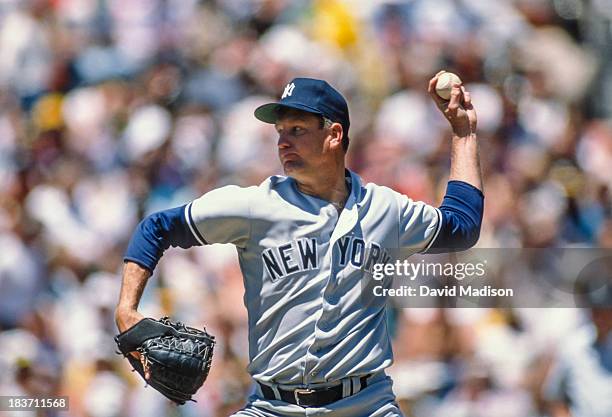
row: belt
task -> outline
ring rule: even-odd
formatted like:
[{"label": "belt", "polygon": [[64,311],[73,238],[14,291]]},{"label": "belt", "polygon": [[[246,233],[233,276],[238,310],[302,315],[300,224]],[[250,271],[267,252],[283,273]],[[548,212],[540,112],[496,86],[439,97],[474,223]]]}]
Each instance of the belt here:
[{"label": "belt", "polygon": [[[273,389],[268,386],[258,382],[265,399],[272,400],[279,400],[303,407],[321,407],[337,401],[343,398],[343,383],[329,387],[317,389],[306,389],[284,390],[279,388],[278,391],[280,398],[276,396]],[[372,375],[367,375],[359,378],[359,382],[360,386],[359,390],[351,389],[350,395],[368,387],[368,378]]]}]

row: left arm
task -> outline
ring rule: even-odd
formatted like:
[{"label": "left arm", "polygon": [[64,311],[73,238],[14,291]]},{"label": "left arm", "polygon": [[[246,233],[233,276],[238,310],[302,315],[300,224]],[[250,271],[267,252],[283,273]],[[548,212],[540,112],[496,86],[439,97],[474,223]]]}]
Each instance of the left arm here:
[{"label": "left arm", "polygon": [[472,104],[470,95],[461,84],[454,84],[451,93],[450,100],[446,101],[437,95],[436,88],[439,73],[429,81],[428,91],[438,108],[449,122],[453,132],[451,144],[451,161],[449,181],[446,194],[442,204],[439,208],[441,215],[440,231],[428,251],[434,252],[438,249],[460,250],[470,248],[478,241],[482,221],[484,200],[478,141],[476,133],[477,119],[476,112]]},{"label": "left arm", "polygon": [[466,182],[481,191],[483,190],[479,156],[478,140],[476,135],[477,121],[477,115],[472,103],[470,93],[460,84],[454,84],[448,101],[441,98],[436,92],[437,78],[445,71],[441,71],[429,81],[428,92],[438,108],[449,122],[452,129],[450,181],[456,180]]}]

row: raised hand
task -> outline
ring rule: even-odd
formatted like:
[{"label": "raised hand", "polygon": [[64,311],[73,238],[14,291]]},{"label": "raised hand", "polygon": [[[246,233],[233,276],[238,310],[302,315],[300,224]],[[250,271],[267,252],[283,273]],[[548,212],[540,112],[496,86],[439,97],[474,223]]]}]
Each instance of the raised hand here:
[{"label": "raised hand", "polygon": [[429,81],[428,90],[429,93],[439,109],[444,115],[449,122],[455,136],[462,137],[468,136],[475,133],[477,125],[477,115],[472,103],[470,94],[462,84],[453,84],[449,100],[445,100],[436,93],[436,85],[438,78],[444,71],[440,71]]}]

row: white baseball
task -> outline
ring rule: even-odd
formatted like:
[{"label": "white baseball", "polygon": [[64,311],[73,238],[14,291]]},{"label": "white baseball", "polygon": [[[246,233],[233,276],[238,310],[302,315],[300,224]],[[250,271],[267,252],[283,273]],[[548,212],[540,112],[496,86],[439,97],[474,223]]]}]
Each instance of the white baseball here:
[{"label": "white baseball", "polygon": [[455,74],[450,72],[445,72],[438,76],[436,86],[436,92],[439,96],[445,100],[449,100],[453,84],[462,83],[461,79]]}]

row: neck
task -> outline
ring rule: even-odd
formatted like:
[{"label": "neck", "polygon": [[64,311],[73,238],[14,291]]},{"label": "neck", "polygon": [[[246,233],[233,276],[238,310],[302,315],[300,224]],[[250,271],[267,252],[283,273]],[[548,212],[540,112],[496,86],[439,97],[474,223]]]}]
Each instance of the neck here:
[{"label": "neck", "polygon": [[332,172],[322,173],[314,179],[312,181],[304,182],[296,180],[298,188],[303,193],[317,197],[324,200],[329,201],[337,207],[343,208],[349,193],[346,183],[345,176],[345,169],[343,163],[342,166]]}]

